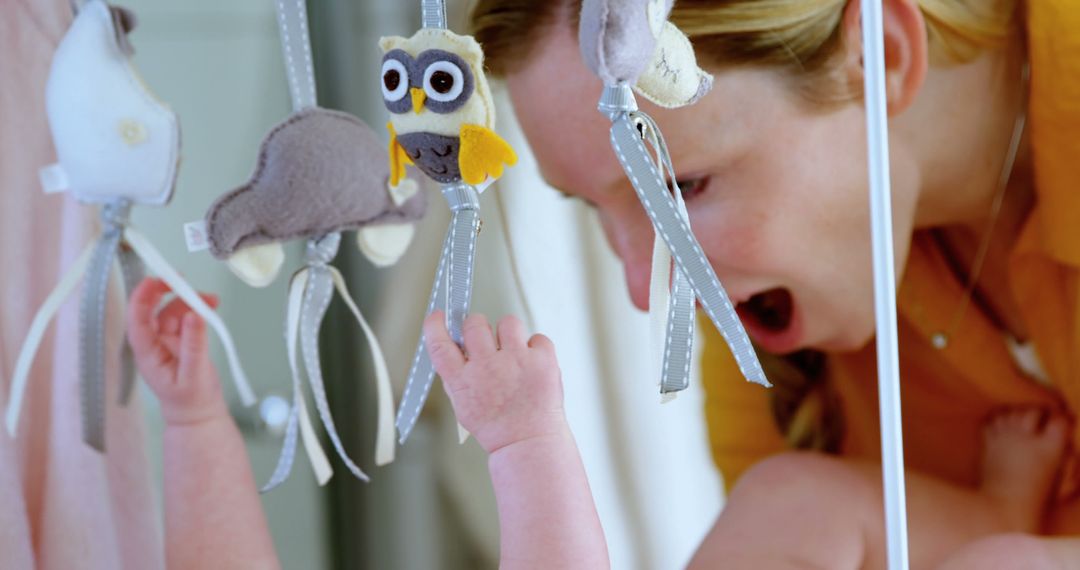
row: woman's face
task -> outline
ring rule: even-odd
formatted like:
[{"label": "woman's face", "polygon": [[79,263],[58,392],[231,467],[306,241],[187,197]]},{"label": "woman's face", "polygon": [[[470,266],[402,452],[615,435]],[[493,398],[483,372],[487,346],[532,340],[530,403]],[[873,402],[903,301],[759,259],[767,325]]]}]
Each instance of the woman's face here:
[{"label": "woman's face", "polygon": [[[755,342],[769,352],[782,353],[809,347],[835,351],[860,348],[873,334],[873,295],[863,107],[856,102],[824,110],[809,103],[777,72],[738,68],[718,73],[713,91],[698,104],[681,110],[665,110],[643,103],[642,108],[657,120],[667,140],[696,236]],[[576,41],[567,25],[553,29],[536,49],[531,61],[508,76],[507,84],[522,128],[550,185],[594,205],[608,240],[623,263],[629,293],[636,307],[647,309],[654,230],[611,149],[608,136],[609,120],[596,110],[602,84],[582,65]],[[906,183],[902,161],[894,161],[894,227],[899,267],[905,260],[914,213],[914,184]]]}]

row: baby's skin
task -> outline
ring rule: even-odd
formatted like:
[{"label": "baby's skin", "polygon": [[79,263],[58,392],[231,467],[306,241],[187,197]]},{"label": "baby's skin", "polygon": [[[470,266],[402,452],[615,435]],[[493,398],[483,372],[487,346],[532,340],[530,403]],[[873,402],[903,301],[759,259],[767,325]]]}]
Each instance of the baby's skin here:
[{"label": "baby's skin", "polygon": [[[564,412],[561,374],[552,342],[542,335],[528,336],[520,319],[503,317],[494,333],[483,315],[470,315],[463,324],[464,350],[454,343],[446,329],[444,313],[436,312],[425,319],[424,334],[427,348],[459,420],[489,455],[489,469],[496,495],[501,535],[500,569],[536,568],[595,569],[610,567],[607,547],[583,465]],[[208,356],[206,323],[178,298],[160,307],[170,288],[160,280],[147,279],[133,292],[128,317],[129,337],[140,373],[160,401],[166,426],[163,440],[166,554],[169,568],[279,568],[278,563],[240,433],[228,413],[217,374]],[[1053,415],[1040,424],[1041,411],[1023,410],[1001,414],[987,425],[983,487],[965,493],[964,500],[1004,521],[995,532],[1034,533],[1064,452],[1067,421]],[[756,516],[765,516],[764,527],[778,522],[741,485],[692,562],[692,567],[788,567],[776,564],[780,545],[770,541],[758,557],[746,535]],[[984,560],[1003,562],[1024,552],[1022,567],[1058,568],[1078,551],[1072,542],[1041,542],[1026,535],[994,535],[984,540],[961,533],[938,557],[949,568],[985,567]],[[883,555],[863,540],[872,533],[840,533],[833,544],[810,544],[806,559],[821,560],[821,567],[875,567]],[[845,551],[862,552],[846,564],[834,558]],[[859,511],[874,512],[879,502],[871,496]],[[959,490],[940,490],[945,505]],[[912,477],[908,486],[930,485]],[[217,299],[206,294],[205,301],[216,307]],[[819,516],[818,525],[830,523]],[[1016,540],[1029,549],[1016,548]]]},{"label": "baby's skin", "polygon": [[[449,338],[442,313],[435,313],[425,321],[424,332],[428,349],[460,422],[489,454],[489,466],[498,505],[502,545],[500,568],[608,568],[607,548],[582,463],[564,414],[561,375],[552,342],[539,334],[528,339],[521,321],[513,317],[502,318],[494,335],[484,316],[470,315],[463,324],[464,352]],[[1035,409],[1005,411],[990,420],[984,432],[983,485],[975,490],[948,487],[919,476],[909,476],[909,488],[935,498],[932,505],[915,504],[914,508],[933,507],[949,524],[934,541],[916,540],[916,568],[989,568],[987,560],[1002,568],[1060,568],[1080,550],[1069,542],[1041,541],[1035,537],[1064,454],[1068,422],[1064,417]],[[759,498],[740,484],[691,563],[691,568],[878,568],[886,558],[879,535],[881,491],[865,493],[861,500],[841,483],[832,497],[827,489],[803,489],[808,496],[827,499],[811,516],[816,532],[795,528],[781,541],[775,531],[797,506],[794,501],[768,509],[776,487],[762,486]],[[821,457],[838,475],[861,480],[872,465],[850,466],[841,459]],[[797,470],[776,475],[798,481]],[[1015,540],[1026,548],[1014,548]]]},{"label": "baby's skin", "polygon": [[444,313],[436,311],[425,320],[424,337],[432,360],[462,426],[468,430],[489,455],[489,466],[498,505],[501,543],[500,568],[510,570],[524,568],[597,569],[609,567],[607,547],[579,453],[564,413],[561,375],[552,341],[541,335],[528,337],[522,322],[514,317],[503,317],[494,334],[484,315],[470,315],[463,324],[464,353],[447,332]]},{"label": "baby's skin", "polygon": [[[275,569],[279,566],[241,434],[229,414],[216,371],[209,357],[206,323],[177,297],[161,307],[162,301],[170,291],[165,283],[156,279],[145,279],[132,293],[127,320],[128,336],[139,372],[159,400],[165,423],[163,444],[166,560],[168,568],[224,569],[229,568]],[[217,298],[203,294],[204,300],[213,307],[218,306]]]}]

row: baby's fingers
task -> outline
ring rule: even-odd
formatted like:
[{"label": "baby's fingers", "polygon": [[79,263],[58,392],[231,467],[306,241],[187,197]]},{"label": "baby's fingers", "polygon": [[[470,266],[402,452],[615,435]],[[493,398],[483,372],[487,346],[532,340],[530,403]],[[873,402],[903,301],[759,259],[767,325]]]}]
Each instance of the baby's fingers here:
[{"label": "baby's fingers", "polygon": [[497,332],[499,343],[499,348],[504,350],[524,347],[526,344],[526,330],[523,323],[516,317],[508,315],[502,318],[497,325]]},{"label": "baby's fingers", "polygon": [[496,352],[496,342],[489,323],[484,315],[478,314],[472,314],[465,319],[462,325],[462,332],[464,344],[469,358],[484,357]]},{"label": "baby's fingers", "polygon": [[460,349],[450,336],[445,324],[445,314],[441,311],[436,311],[426,318],[423,326],[425,343],[432,363],[439,375],[445,379],[455,377],[465,364],[465,358]]},{"label": "baby's fingers", "polygon": [[202,318],[192,312],[188,312],[183,317],[181,327],[181,333],[179,345],[179,359],[178,374],[181,378],[188,379],[194,378],[201,374],[207,374],[205,366],[208,361],[207,335],[206,324]]},{"label": "baby's fingers", "polygon": [[172,356],[169,350],[162,344],[155,326],[153,317],[154,311],[161,299],[169,290],[168,286],[160,280],[147,278],[143,280],[132,293],[127,320],[129,342],[144,376],[152,374],[154,369],[159,369],[170,364]]},{"label": "baby's fingers", "polygon": [[[180,330],[182,322],[186,315],[193,311],[184,300],[178,297],[169,302],[157,315],[158,330],[170,334],[180,334]],[[206,293],[200,293],[200,297],[214,310],[219,304],[218,296]]]},{"label": "baby's fingers", "polygon": [[536,334],[531,337],[528,342],[529,348],[535,349],[548,354],[553,355],[555,354],[555,347],[553,342],[547,337],[541,334]]}]

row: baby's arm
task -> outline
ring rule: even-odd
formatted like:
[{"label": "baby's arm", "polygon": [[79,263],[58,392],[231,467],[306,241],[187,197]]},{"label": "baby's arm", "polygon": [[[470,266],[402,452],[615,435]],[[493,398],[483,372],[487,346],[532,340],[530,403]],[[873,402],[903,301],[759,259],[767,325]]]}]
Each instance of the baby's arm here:
[{"label": "baby's arm", "polygon": [[[157,307],[170,288],[160,280],[146,279],[133,291],[128,317],[129,338],[140,373],[159,399],[166,426],[163,441],[166,557],[168,568],[275,568],[279,567],[242,438],[227,409],[216,372],[208,356],[206,323],[178,298],[157,312]],[[216,305],[216,299],[206,297],[209,304]]]},{"label": "baby's arm", "polygon": [[499,322],[497,339],[483,315],[468,316],[462,328],[467,357],[449,337],[442,312],[436,312],[425,321],[424,334],[432,361],[442,380],[460,422],[489,454],[489,470],[493,481],[499,513],[501,538],[501,568],[578,568],[593,569],[609,567],[607,548],[583,465],[564,415],[561,376],[552,341],[539,334],[528,340],[522,322],[510,316]]}]

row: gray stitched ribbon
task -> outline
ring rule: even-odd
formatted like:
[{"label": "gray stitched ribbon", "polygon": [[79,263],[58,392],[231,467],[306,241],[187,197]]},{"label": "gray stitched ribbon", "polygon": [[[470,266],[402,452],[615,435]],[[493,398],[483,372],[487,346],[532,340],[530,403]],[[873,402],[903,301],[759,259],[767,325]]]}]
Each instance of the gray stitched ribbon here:
[{"label": "gray stitched ribbon", "polygon": [[668,310],[668,324],[666,332],[661,381],[661,393],[670,393],[686,390],[689,386],[695,321],[694,317],[695,303],[695,295],[685,272],[677,268],[672,279],[671,292]]},{"label": "gray stitched ribbon", "polygon": [[[327,265],[337,254],[341,239],[341,233],[330,233],[317,240],[309,240],[306,255],[307,266],[299,271],[292,279],[297,280],[302,273],[308,275],[300,307],[299,321],[300,333],[300,349],[312,394],[327,434],[342,461],[357,478],[367,482],[368,477],[352,460],[341,443],[327,399],[319,353],[319,331],[334,291],[334,277]],[[293,374],[293,405],[289,412],[288,423],[285,430],[285,440],[281,455],[268,484],[261,489],[266,492],[283,483],[292,467],[296,452],[297,429],[301,394],[299,377]],[[293,343],[286,332],[286,345],[293,365]]]},{"label": "gray stitched ribbon", "polygon": [[[462,345],[462,323],[469,310],[471,299],[475,248],[480,222],[478,193],[474,187],[463,183],[443,185],[442,193],[454,215],[445,239],[427,309],[426,315],[438,310],[445,310],[448,330],[457,344]],[[435,372],[421,334],[396,421],[400,443],[404,443],[413,429],[432,386]]]},{"label": "gray stitched ribbon", "polygon": [[445,29],[447,26],[447,22],[445,4],[445,0],[422,0],[421,7],[421,20],[423,29]]},{"label": "gray stitched ribbon", "polygon": [[[108,284],[113,264],[122,240],[124,226],[127,222],[131,207],[130,201],[123,199],[103,205],[100,211],[103,233],[98,239],[88,267],[80,308],[79,335],[80,359],[80,384],[83,436],[86,443],[102,453],[105,449],[105,322]],[[134,375],[129,360],[125,357],[123,373],[125,377],[123,391],[130,392],[128,375]],[[130,266],[125,273],[135,276],[137,270]]]},{"label": "gray stitched ribbon", "polygon": [[[135,288],[145,275],[145,267],[138,254],[123,242],[120,243],[118,254],[118,258],[122,274],[125,296],[129,298]],[[118,400],[122,406],[129,402],[134,391],[136,376],[136,371],[132,349],[125,337],[122,355],[121,366],[121,386]]]},{"label": "gray stitched ribbon", "polygon": [[294,111],[316,106],[316,89],[308,26],[306,7],[304,0],[276,0],[276,10],[280,36],[292,103]]},{"label": "gray stitched ribbon", "polygon": [[[287,353],[292,379],[292,402],[281,453],[278,462],[270,479],[261,489],[260,493],[267,493],[285,481],[289,476],[295,457],[300,416],[300,408],[303,404],[300,378],[296,361],[296,346],[303,293],[306,288],[308,276],[306,270],[300,270],[294,274],[290,282],[288,312],[286,319],[285,336]],[[299,295],[300,303],[295,302],[294,297]]]},{"label": "gray stitched ribbon", "polygon": [[[672,276],[670,251],[662,250],[667,254],[663,258],[664,267],[653,267],[653,279],[663,279],[662,283],[650,286],[670,287],[666,317],[665,340],[662,362],[660,388],[661,394],[674,394],[689,387],[692,360],[693,340],[696,323],[694,316],[696,297],[686,272],[676,266]],[[664,140],[657,125],[646,115],[634,122],[642,136],[656,150],[656,166],[662,173],[666,171],[672,183],[676,184],[677,176]],[[673,195],[681,218],[688,220],[688,215],[681,192],[677,188]],[[667,244],[657,244],[661,248],[666,248]],[[660,311],[659,307],[651,310]],[[655,274],[659,268],[660,274]],[[650,303],[653,295],[651,291]]]},{"label": "gray stitched ribbon", "polygon": [[[666,164],[670,160],[660,132],[651,118],[638,110],[633,93],[628,84],[606,86],[598,108],[612,119],[611,138],[612,146],[657,232],[668,246],[678,270],[700,300],[704,310],[730,347],[740,369],[747,380],[766,386],[770,386],[750,341],[727,295],[691,231],[689,224],[669,190],[661,171],[652,160],[644,143],[640,126],[651,129],[656,139],[661,163]],[[671,334],[683,334],[679,324],[683,317],[670,319]],[[665,368],[676,363],[665,356]]]}]

